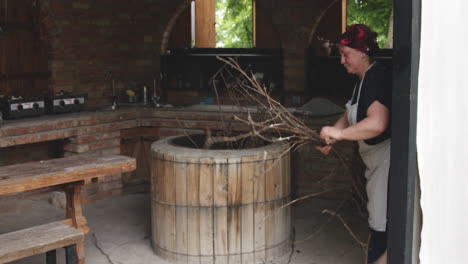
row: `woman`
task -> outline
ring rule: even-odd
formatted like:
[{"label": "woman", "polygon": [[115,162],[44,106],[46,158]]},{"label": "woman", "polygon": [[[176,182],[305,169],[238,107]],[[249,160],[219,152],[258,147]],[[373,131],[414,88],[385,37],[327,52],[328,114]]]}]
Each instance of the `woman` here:
[{"label": "woman", "polygon": [[365,176],[367,181],[366,190],[368,197],[367,207],[369,214],[368,222],[371,229],[370,240],[368,244],[368,263],[387,263],[386,239],[387,205],[387,191],[390,160],[390,119],[391,97],[391,74],[375,63],[374,56],[378,50],[378,46],[376,42],[376,33],[371,31],[367,25],[355,24],[348,27],[345,33],[341,36],[339,49],[341,57],[341,63],[346,69],[348,73],[356,75],[359,79],[354,88],[352,97],[346,105],[346,111],[333,126],[326,126],[322,128],[320,135],[326,142],[328,146],[317,148],[326,155],[330,152],[333,142],[344,140],[357,141],[359,146],[359,152],[366,166]]}]

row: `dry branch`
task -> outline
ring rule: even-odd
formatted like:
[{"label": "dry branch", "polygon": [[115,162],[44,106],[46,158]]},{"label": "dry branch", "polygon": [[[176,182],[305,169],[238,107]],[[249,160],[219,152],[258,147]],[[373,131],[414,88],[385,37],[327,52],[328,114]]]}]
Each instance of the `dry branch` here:
[{"label": "dry branch", "polygon": [[[257,113],[253,114],[248,110],[246,117],[239,115],[234,115],[234,120],[239,121],[249,126],[250,130],[247,134],[256,136],[264,140],[271,142],[287,141],[294,148],[307,143],[311,143],[314,145],[323,145],[324,143],[315,130],[310,128],[306,125],[292,113],[285,108],[277,101],[270,96],[269,90],[256,79],[253,74],[249,74],[241,68],[235,59],[231,58],[226,59],[219,57],[217,58],[222,61],[241,75],[237,77],[229,73],[230,79],[234,80],[235,84],[233,88],[238,93],[249,103],[257,107]],[[226,80],[226,76],[221,76],[222,79]],[[219,72],[216,74],[220,75],[224,72]]]},{"label": "dry branch", "polygon": [[340,220],[343,225],[347,230],[353,238],[361,247],[364,253],[366,252],[367,244],[361,241],[354,233],[349,226],[340,215],[327,209],[326,209],[322,211],[322,213],[326,213],[336,217]]}]

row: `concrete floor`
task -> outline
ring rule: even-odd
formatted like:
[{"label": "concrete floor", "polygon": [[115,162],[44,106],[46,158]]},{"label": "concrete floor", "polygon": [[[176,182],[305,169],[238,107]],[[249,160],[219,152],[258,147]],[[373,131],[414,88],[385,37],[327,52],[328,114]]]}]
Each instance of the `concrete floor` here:
[{"label": "concrete floor", "polygon": [[[86,235],[85,244],[85,251],[87,264],[145,264],[150,263],[165,264],[166,262],[154,254],[150,245],[150,200],[148,194],[132,194],[99,200],[84,206],[84,213],[91,231]],[[312,198],[295,204],[292,208],[292,223],[295,231],[292,255],[287,257],[280,263],[303,264],[363,264],[364,255],[361,247],[346,229],[339,218],[322,212],[325,208],[335,212],[340,201],[335,201]],[[0,234],[30,226],[63,219],[64,210],[49,202],[51,193],[26,197],[3,197],[0,201]],[[367,223],[363,216],[356,212],[354,208],[349,208],[345,206],[338,210],[343,219],[361,241],[365,241],[367,234]],[[37,255],[32,257],[12,262],[16,264],[36,264],[45,263],[45,255]],[[58,253],[58,264],[65,263],[62,248]]]}]

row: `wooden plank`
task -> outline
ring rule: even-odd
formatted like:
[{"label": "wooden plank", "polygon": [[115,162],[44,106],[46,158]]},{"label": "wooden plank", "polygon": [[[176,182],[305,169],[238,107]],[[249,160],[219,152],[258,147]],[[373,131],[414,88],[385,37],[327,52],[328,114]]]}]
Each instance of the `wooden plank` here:
[{"label": "wooden plank", "polygon": [[276,227],[275,230],[275,250],[272,251],[275,257],[276,256],[281,256],[282,251],[281,250],[281,242],[283,242],[285,238],[284,237],[284,233],[286,232],[285,227],[285,221],[284,215],[285,209],[281,208],[283,204],[281,200],[273,202],[275,203],[275,212],[274,214]]},{"label": "wooden plank", "polygon": [[175,204],[178,206],[186,206],[188,205],[187,200],[188,193],[187,187],[188,183],[187,168],[187,162],[185,158],[183,158],[175,156],[174,159],[174,167],[175,189]]},{"label": "wooden plank", "polygon": [[254,263],[254,251],[255,247],[254,243],[255,239],[254,228],[254,206],[255,205],[251,204],[241,206],[241,235],[242,243],[241,241],[242,255],[242,261],[246,263]]},{"label": "wooden plank", "polygon": [[[214,252],[213,238],[214,234],[213,212],[213,208],[209,207],[201,207],[200,210],[200,256],[213,256]],[[201,263],[206,263],[206,259],[201,258]]]},{"label": "wooden plank", "polygon": [[283,196],[283,186],[284,188],[283,181],[284,165],[283,161],[280,157],[276,156],[275,157],[274,163],[276,163],[277,168],[273,178],[274,180],[274,187],[275,185],[274,192],[274,200],[278,200],[282,198]]},{"label": "wooden plank", "polygon": [[134,158],[119,155],[105,156],[96,154],[90,155],[81,155],[71,156],[63,158],[46,160],[42,162],[31,162],[0,167],[0,195],[11,194],[56,185],[97,177],[116,174],[131,171],[136,168],[136,162]]},{"label": "wooden plank", "polygon": [[165,185],[164,189],[165,195],[161,202],[163,202],[170,205],[175,205],[176,199],[176,185],[174,164],[174,157],[167,154],[163,154],[164,160],[165,160],[164,165],[164,181]]},{"label": "wooden plank", "polygon": [[265,204],[262,202],[266,201],[265,186],[266,163],[267,155],[265,155],[263,161],[261,162],[254,163],[254,173],[255,175],[253,183],[254,187],[254,199],[256,203],[254,206],[254,233],[255,263],[265,263],[266,259],[265,250],[265,243],[266,239],[265,234]]},{"label": "wooden plank", "polygon": [[190,206],[199,206],[200,204],[200,182],[201,184],[200,175],[200,161],[197,159],[188,159],[187,162],[187,205]]},{"label": "wooden plank", "polygon": [[232,264],[233,263],[242,263],[242,246],[241,248],[242,243],[241,238],[242,240],[241,233],[241,207],[234,207],[229,210],[227,215],[228,219],[228,250],[229,254],[228,259],[228,263]]},{"label": "wooden plank", "polygon": [[260,159],[256,156],[246,156],[241,158],[242,190],[242,196],[241,219],[241,230],[242,242],[241,246],[242,250],[242,261],[246,263],[253,263],[254,259],[254,255],[253,252],[255,248],[254,245],[255,238],[254,229],[254,208],[253,204],[254,200],[254,185],[253,183],[256,176],[254,172],[254,162]]},{"label": "wooden plank", "polygon": [[176,258],[178,263],[187,263],[188,258],[187,257],[188,251],[187,238],[187,174],[187,163],[185,158],[175,156],[174,160],[175,192],[175,197],[176,201],[175,216],[176,226],[175,230],[176,234],[176,247],[175,251],[177,254]]},{"label": "wooden plank", "polygon": [[163,154],[159,153],[155,153],[155,156],[153,161],[156,161],[156,165],[155,172],[156,172],[154,180],[154,191],[152,195],[156,201],[161,202],[165,200],[166,193],[165,184],[165,163]]},{"label": "wooden plank", "polygon": [[276,236],[275,229],[276,227],[274,211],[275,213],[275,206],[274,202],[271,202],[265,205],[265,216],[266,214],[265,223],[265,235],[266,233],[265,239],[266,253],[265,251],[266,258],[266,262],[274,259],[276,255],[275,254],[275,250],[274,246],[276,241]]},{"label": "wooden plank", "polygon": [[[288,206],[284,209],[285,211],[283,215],[285,219],[285,228],[283,236],[283,240],[286,241],[283,245],[280,253],[282,255],[288,254],[292,250],[291,231],[291,206]],[[285,204],[289,203],[290,199],[286,199],[284,203]]]},{"label": "wooden plank", "polygon": [[253,203],[254,201],[254,183],[253,185],[255,175],[254,174],[254,164],[253,162],[257,160],[257,156],[245,156],[247,157],[242,157],[241,161],[242,193],[242,199],[241,197],[242,204],[246,204]]},{"label": "wooden plank", "polygon": [[239,158],[230,158],[228,162],[228,205],[232,206],[235,205],[240,205],[242,202],[242,184],[241,163],[240,165],[241,159]]},{"label": "wooden plank", "polygon": [[200,264],[216,264],[215,259],[215,257],[211,255],[209,256],[201,256],[200,259]]},{"label": "wooden plank", "polygon": [[277,190],[279,186],[277,184],[277,178],[279,174],[280,176],[281,170],[281,166],[279,166],[279,162],[276,160],[267,160],[265,163],[266,168],[265,183],[265,190],[266,200],[268,201],[272,201],[277,199]]},{"label": "wooden plank", "polygon": [[265,186],[265,180],[266,170],[269,168],[266,168],[266,159],[269,158],[265,156],[265,158],[262,162],[261,158],[259,161],[260,162],[252,163],[253,175],[253,182],[252,180],[253,188],[253,196],[254,194],[253,200],[256,202],[262,202],[266,201]]},{"label": "wooden plank", "polygon": [[281,157],[282,161],[282,197],[285,198],[280,201],[280,205],[281,209],[278,213],[280,218],[279,222],[280,228],[280,234],[278,234],[281,245],[278,246],[278,254],[283,255],[289,253],[291,249],[290,239],[291,229],[291,206],[282,207],[290,201],[289,196],[291,192],[291,160],[290,151]]},{"label": "wooden plank", "polygon": [[200,211],[199,207],[200,191],[200,161],[195,158],[187,159],[187,202],[188,206],[187,209],[187,250],[188,254],[187,263],[193,263],[200,264],[200,227],[202,224],[200,220]]},{"label": "wooden plank", "polygon": [[152,150],[151,155],[151,171],[150,182],[151,198],[155,200],[159,200],[159,194],[157,190],[157,189],[159,185],[158,184],[160,161],[158,158],[158,153]]},{"label": "wooden plank", "polygon": [[1,235],[0,236],[0,263],[4,263],[19,259],[46,252],[54,249],[63,247],[82,242],[84,239],[84,233],[80,230],[66,225],[61,222],[55,222],[47,224],[33,227]]},{"label": "wooden plank", "polygon": [[[200,161],[200,230],[200,255],[205,256],[212,256],[214,253],[213,237],[214,235],[214,221],[213,208],[214,196],[213,192],[214,176],[214,163],[213,159],[209,158],[201,158]],[[209,259],[201,258],[201,263],[204,263],[204,261],[209,261]]]},{"label": "wooden plank", "polygon": [[220,206],[226,206],[228,202],[228,191],[229,187],[228,186],[229,174],[228,159],[214,159],[215,166],[214,171],[215,175],[214,176],[213,190],[214,200],[214,205],[219,207]]},{"label": "wooden plank", "polygon": [[215,263],[220,264],[228,263],[228,245],[227,236],[228,229],[227,225],[228,221],[227,216],[228,210],[227,206],[228,200],[228,185],[229,173],[227,159],[215,159],[215,164],[214,191],[214,238],[214,245]]},{"label": "wooden plank", "polygon": [[280,228],[279,241],[283,244],[279,245],[278,254],[282,255],[286,254],[291,250],[290,245],[291,224],[290,220],[291,214],[291,206],[282,207],[286,204],[290,201],[289,197],[291,190],[291,180],[290,175],[291,171],[290,160],[290,154],[289,152],[282,156],[282,167],[283,171],[282,176],[282,185],[283,183],[282,192],[282,197],[285,198],[281,200],[280,205],[281,209],[278,213],[280,218]]},{"label": "wooden plank", "polygon": [[196,23],[195,21],[196,28],[196,32],[195,43],[197,48],[214,48],[216,43],[215,20],[215,0],[205,0],[203,1],[195,1],[196,17]]},{"label": "wooden plank", "polygon": [[[176,200],[176,184],[174,162],[174,157],[170,155],[165,153],[163,154],[164,160],[164,189],[165,195],[162,202],[164,203],[163,207],[164,213],[165,230],[164,231],[165,249],[171,252],[176,252],[176,212],[175,206]],[[176,256],[168,256],[174,258]]]},{"label": "wooden plank", "polygon": [[152,222],[152,240],[153,248],[155,249],[159,247],[160,248],[165,249],[164,231],[165,225],[165,218],[163,209],[161,204],[158,203],[154,201],[152,201],[152,209],[151,214]]},{"label": "wooden plank", "polygon": [[282,186],[283,184],[282,191],[282,197],[286,197],[290,195],[291,191],[291,174],[290,153],[288,152],[281,157],[283,163],[282,168],[283,168],[282,179]]},{"label": "wooden plank", "polygon": [[266,263],[265,246],[266,241],[265,216],[265,211],[266,205],[262,203],[254,204],[254,230],[255,238],[254,236],[255,259],[255,263]]},{"label": "wooden plank", "polygon": [[[169,205],[164,205],[163,207],[165,212],[164,214],[165,218],[164,223],[165,221],[165,227],[164,231],[165,237],[164,236],[166,249],[171,252],[176,252],[177,245],[176,240],[176,221],[175,217],[176,211],[175,206]],[[172,255],[168,260],[172,261],[176,261],[176,256]]]},{"label": "wooden plank", "polygon": [[271,217],[274,218],[275,228],[272,232],[274,232],[274,239],[272,242],[273,247],[269,250],[270,257],[277,257],[281,255],[280,247],[279,245],[282,241],[283,234],[284,230],[284,224],[282,215],[283,209],[281,208],[282,204],[281,200],[283,197],[283,188],[285,187],[283,181],[285,169],[283,158],[278,156],[279,153],[276,153],[275,158],[273,162],[275,167],[275,172],[272,178],[274,187],[273,192],[274,201],[271,202],[274,204],[274,207]]},{"label": "wooden plank", "polygon": [[200,221],[200,211],[199,207],[187,207],[187,240],[188,238],[187,244],[188,248],[187,249],[188,254],[187,263],[195,263],[200,264],[200,226],[202,225]]},{"label": "wooden plank", "polygon": [[228,207],[218,207],[215,211],[215,224],[214,229],[215,227],[214,238],[214,251],[216,264],[225,264],[229,263],[228,258],[228,252],[229,254],[228,245],[228,229],[227,224],[228,220],[227,217]]},{"label": "wooden plank", "polygon": [[230,264],[235,263],[241,263],[241,254],[242,250],[241,245],[241,211],[240,206],[242,202],[242,180],[240,158],[230,158],[228,162],[228,200],[229,210],[227,213],[227,233],[228,237],[227,240],[229,256],[228,255],[228,260]]},{"label": "wooden plank", "polygon": [[200,196],[199,198],[200,206],[212,206],[214,201],[213,185],[214,183],[214,163],[213,159],[209,158],[201,158],[200,161],[200,184],[199,182],[200,190]]}]

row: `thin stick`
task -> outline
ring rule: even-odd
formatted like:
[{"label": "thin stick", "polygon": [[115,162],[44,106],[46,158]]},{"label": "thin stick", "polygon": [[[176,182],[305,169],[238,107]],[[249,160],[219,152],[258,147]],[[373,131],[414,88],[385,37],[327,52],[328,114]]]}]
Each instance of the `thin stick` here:
[{"label": "thin stick", "polygon": [[343,225],[348,231],[355,241],[361,246],[364,253],[366,252],[366,250],[367,244],[361,241],[354,233],[348,225],[340,215],[327,209],[326,209],[322,211],[322,213],[326,213],[336,217],[341,221]]}]

